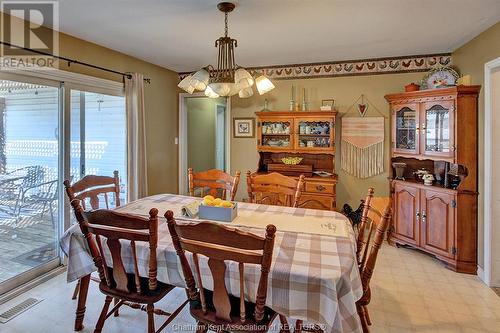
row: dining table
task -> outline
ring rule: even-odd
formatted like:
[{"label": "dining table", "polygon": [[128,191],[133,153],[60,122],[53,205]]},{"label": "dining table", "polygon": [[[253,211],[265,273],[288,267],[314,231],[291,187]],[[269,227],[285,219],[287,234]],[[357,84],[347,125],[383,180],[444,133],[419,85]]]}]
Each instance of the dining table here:
[{"label": "dining table", "polygon": [[[264,236],[266,224],[274,224],[277,229],[274,246],[272,263],[268,278],[268,289],[266,306],[291,320],[301,320],[306,323],[319,325],[326,333],[336,333],[363,332],[356,309],[356,302],[363,294],[360,276],[356,258],[356,240],[354,231],[348,219],[338,212],[237,202],[237,217],[231,222],[212,222],[220,223],[259,235]],[[183,207],[202,199],[174,194],[158,194],[130,202],[117,208],[118,212],[147,217],[150,209],[157,208],[162,216],[159,220],[157,257],[158,267],[158,280],[181,288],[186,287],[182,272],[182,267],[173,245],[163,214],[168,210],[173,210],[177,223],[196,223],[202,220],[196,217],[190,218],[183,215]],[[67,283],[80,279],[80,288],[75,320],[75,331],[83,329],[86,301],[90,276],[96,269],[79,226],[75,224],[66,231],[60,241],[61,248],[67,256]],[[226,283],[229,293],[239,297],[239,277],[238,264],[227,263]],[[146,243],[136,245],[140,276],[147,276],[149,249]],[[249,301],[255,301],[259,274],[244,274],[246,295]],[[125,242],[122,246],[122,254],[126,269],[133,272],[132,253]],[[201,267],[203,286],[208,289],[213,285],[209,269]]]}]

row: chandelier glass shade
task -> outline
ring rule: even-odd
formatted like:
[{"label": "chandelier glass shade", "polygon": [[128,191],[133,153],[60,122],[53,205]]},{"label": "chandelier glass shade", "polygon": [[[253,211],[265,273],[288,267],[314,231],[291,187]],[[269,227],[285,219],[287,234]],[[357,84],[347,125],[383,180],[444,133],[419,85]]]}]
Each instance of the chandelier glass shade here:
[{"label": "chandelier glass shade", "polygon": [[221,11],[225,13],[225,35],[219,38],[215,41],[215,45],[218,49],[218,57],[216,70],[210,65],[184,77],[178,85],[178,87],[191,94],[195,91],[204,91],[205,95],[211,98],[239,95],[240,98],[247,98],[253,95],[253,88],[254,82],[260,95],[264,94],[275,88],[274,85],[264,74],[255,79],[246,69],[237,65],[235,61],[235,54],[234,50],[237,45],[237,40],[228,36],[228,13],[234,9],[235,5],[228,2],[220,2],[217,7]]}]

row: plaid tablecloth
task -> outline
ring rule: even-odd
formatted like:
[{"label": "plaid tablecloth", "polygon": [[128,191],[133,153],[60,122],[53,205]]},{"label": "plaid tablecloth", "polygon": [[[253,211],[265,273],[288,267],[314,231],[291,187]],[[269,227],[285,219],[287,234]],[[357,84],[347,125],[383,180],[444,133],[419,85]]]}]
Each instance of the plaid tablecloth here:
[{"label": "plaid tablecloth", "polygon": [[[268,294],[266,305],[275,311],[288,317],[322,325],[326,332],[362,332],[354,303],[363,295],[358,269],[355,263],[355,237],[347,219],[339,213],[334,212],[243,203],[238,203],[238,217],[230,225],[260,235],[264,235],[263,221],[274,221],[277,228],[272,264],[269,275]],[[96,270],[78,226],[74,225],[61,237],[61,247],[68,256],[67,282],[74,281]],[[159,224],[158,265],[158,281],[181,287],[185,287],[181,266],[172,244],[164,218]],[[200,220],[186,218],[181,216],[181,207],[196,198],[167,194],[162,194],[141,199],[120,207],[118,211],[147,217],[150,208],[157,207],[161,215],[167,210],[173,210],[179,223],[194,223]],[[257,265],[245,265],[245,297],[254,302],[260,274]],[[226,286],[231,294],[239,296],[239,272],[237,263],[227,263]],[[147,277],[149,247],[138,243],[136,247],[140,274]],[[211,289],[213,284],[207,262],[200,258],[200,266],[204,287]],[[132,256],[129,245],[122,248],[122,254],[127,271],[133,272]],[[299,231],[294,221],[299,218],[303,221],[303,230]],[[286,226],[286,220],[291,222],[291,227]],[[256,222],[254,227],[251,222],[252,218]]]}]

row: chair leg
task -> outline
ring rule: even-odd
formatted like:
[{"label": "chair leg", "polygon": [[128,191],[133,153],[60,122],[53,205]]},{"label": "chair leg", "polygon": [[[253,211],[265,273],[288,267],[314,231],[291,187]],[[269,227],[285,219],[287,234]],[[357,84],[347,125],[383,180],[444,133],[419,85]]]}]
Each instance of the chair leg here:
[{"label": "chair leg", "polygon": [[72,300],[76,300],[77,299],[80,287],[80,279],[78,280],[76,285],[72,296]]},{"label": "chair leg", "polygon": [[301,320],[296,320],[294,331],[294,333],[301,333],[302,331],[302,327],[303,321]]},{"label": "chair leg", "polygon": [[110,304],[113,299],[111,296],[106,296],[104,305],[102,310],[95,328],[94,333],[100,333],[102,330],[104,323],[106,319]]},{"label": "chair leg", "polygon": [[148,333],[155,333],[154,313],[154,308],[153,304],[148,304],[146,308],[147,313],[148,317]]},{"label": "chair leg", "polygon": [[368,325],[371,326],[372,324],[371,320],[368,310],[369,309],[365,306],[363,306],[365,314],[366,320]]},{"label": "chair leg", "polygon": [[280,333],[290,333],[290,328],[287,321],[286,317],[280,314],[279,317],[280,322],[281,324]]},{"label": "chair leg", "polygon": [[357,305],[357,310],[358,314],[361,324],[363,333],[368,333],[370,332],[368,326],[365,309],[364,306],[361,306]]},{"label": "chair leg", "polygon": [[206,333],[208,329],[208,326],[205,324],[199,321],[198,320],[197,326],[196,333]]},{"label": "chair leg", "polygon": [[[114,313],[114,317],[118,317],[119,315],[119,309],[117,309]],[[119,300],[118,298],[114,298],[114,305],[116,306],[119,301]]]}]

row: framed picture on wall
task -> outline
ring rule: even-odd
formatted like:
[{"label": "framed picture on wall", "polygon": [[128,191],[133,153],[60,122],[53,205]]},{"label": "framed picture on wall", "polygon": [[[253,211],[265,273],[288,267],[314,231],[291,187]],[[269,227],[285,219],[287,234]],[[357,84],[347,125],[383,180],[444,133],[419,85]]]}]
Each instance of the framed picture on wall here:
[{"label": "framed picture on wall", "polygon": [[233,118],[233,137],[236,138],[254,138],[255,136],[255,118]]}]

